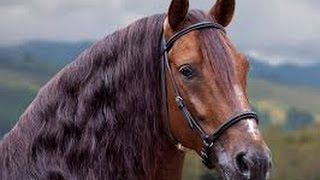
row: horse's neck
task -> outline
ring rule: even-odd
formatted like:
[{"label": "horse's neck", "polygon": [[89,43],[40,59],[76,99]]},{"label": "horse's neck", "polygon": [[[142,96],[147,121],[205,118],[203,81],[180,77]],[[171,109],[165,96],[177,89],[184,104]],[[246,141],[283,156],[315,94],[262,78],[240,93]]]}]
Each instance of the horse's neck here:
[{"label": "horse's neck", "polygon": [[165,151],[163,157],[161,157],[161,162],[159,166],[156,174],[156,180],[181,180],[182,176],[183,165],[185,156],[185,153],[181,151],[177,150],[178,149],[174,146],[170,144],[164,151]]}]

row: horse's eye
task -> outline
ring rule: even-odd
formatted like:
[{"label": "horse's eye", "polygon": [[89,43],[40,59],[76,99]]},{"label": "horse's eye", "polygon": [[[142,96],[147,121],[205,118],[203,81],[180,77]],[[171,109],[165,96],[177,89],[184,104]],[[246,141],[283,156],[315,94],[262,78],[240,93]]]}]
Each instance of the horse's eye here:
[{"label": "horse's eye", "polygon": [[179,71],[185,78],[190,79],[194,76],[194,72],[193,68],[189,65],[183,65],[179,70]]}]

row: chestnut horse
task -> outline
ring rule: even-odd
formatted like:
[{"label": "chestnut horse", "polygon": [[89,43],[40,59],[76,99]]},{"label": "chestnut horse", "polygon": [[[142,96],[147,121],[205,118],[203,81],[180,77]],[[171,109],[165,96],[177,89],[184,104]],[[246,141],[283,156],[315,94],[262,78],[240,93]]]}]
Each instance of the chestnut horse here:
[{"label": "chestnut horse", "polygon": [[0,141],[0,180],[50,179],[54,180],[75,179],[109,179],[142,180],[159,179],[173,180],[180,179],[185,155],[184,149],[191,149],[198,153],[208,168],[216,168],[225,179],[267,179],[271,168],[270,152],[260,134],[257,123],[258,117],[251,110],[246,93],[246,77],[249,65],[244,55],[236,50],[228,38],[224,29],[232,21],[235,5],[234,0],[218,0],[208,14],[198,10],[189,10],[189,0],[172,0],[168,13],[144,18],[104,38],[85,51],[74,61],[68,65],[43,87],[12,130]]}]

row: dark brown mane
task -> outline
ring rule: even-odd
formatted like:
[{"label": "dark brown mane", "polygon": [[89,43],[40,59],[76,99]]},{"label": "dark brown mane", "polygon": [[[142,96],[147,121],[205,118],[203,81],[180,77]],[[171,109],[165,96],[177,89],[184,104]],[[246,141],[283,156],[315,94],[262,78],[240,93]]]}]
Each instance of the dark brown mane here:
[{"label": "dark brown mane", "polygon": [[[142,19],[124,29],[118,31],[95,44],[84,52],[72,63],[67,66],[44,87],[33,102],[21,117],[17,125],[0,143],[0,179],[128,179],[132,180],[139,179],[154,179],[155,173],[159,159],[163,142],[165,137],[161,125],[161,108],[160,75],[162,26],[165,18],[164,14]],[[188,17],[191,22],[205,20],[206,16],[201,11],[191,11]],[[220,66],[228,65],[223,62]],[[229,69],[220,67],[216,69]],[[219,72],[223,77],[223,72]]]},{"label": "dark brown mane", "polygon": [[162,138],[160,124],[160,67],[161,49],[160,42],[164,15],[157,15],[140,20],[124,29],[116,32],[95,44],[83,53],[72,63],[66,67],[43,88],[12,131],[3,139],[0,150],[0,160],[1,179],[153,179],[159,155]]}]

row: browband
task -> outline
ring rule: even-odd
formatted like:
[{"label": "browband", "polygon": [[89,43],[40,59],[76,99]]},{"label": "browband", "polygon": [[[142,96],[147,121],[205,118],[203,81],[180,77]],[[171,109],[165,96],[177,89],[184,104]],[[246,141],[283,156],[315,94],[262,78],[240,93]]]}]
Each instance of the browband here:
[{"label": "browband", "polygon": [[186,34],[192,31],[200,29],[209,28],[219,29],[226,33],[226,32],[225,28],[221,25],[217,23],[209,21],[205,21],[203,22],[197,23],[190,26],[175,33],[170,39],[166,41],[166,45],[164,49],[162,50],[166,51],[170,50],[170,49],[176,40],[177,40]]}]

